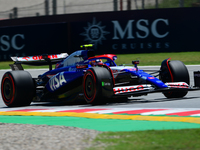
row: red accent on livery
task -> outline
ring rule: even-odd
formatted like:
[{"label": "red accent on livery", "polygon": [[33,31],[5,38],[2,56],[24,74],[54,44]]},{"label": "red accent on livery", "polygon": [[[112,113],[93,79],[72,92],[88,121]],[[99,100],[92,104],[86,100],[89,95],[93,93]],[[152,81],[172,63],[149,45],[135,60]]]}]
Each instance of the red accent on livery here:
[{"label": "red accent on livery", "polygon": [[123,87],[115,88],[113,89],[114,93],[114,94],[123,93],[130,92],[139,91],[144,89],[143,85],[139,85],[137,86],[127,87]]},{"label": "red accent on livery", "polygon": [[88,65],[76,65],[76,68],[79,69],[88,68]]},{"label": "red accent on livery", "polygon": [[170,87],[179,88],[189,88],[189,85],[185,83],[168,83],[166,84]]},{"label": "red accent on livery", "polygon": [[62,53],[60,54],[45,55],[40,55],[36,56],[38,55],[33,56],[29,56],[19,57],[11,57],[12,60],[16,62],[19,61],[23,61],[21,62],[26,61],[41,61],[47,59],[45,58],[54,59],[62,59],[67,57],[69,55],[66,53]]},{"label": "red accent on livery", "polygon": [[[129,68],[126,70],[135,71],[136,71],[136,68]],[[121,70],[124,71],[126,69]]]},{"label": "red accent on livery", "polygon": [[51,75],[45,75],[49,78],[51,78],[57,74],[49,74]]},{"label": "red accent on livery", "polygon": [[25,57],[21,58],[24,59],[28,61],[29,58],[30,60],[30,57]]},{"label": "red accent on livery", "polygon": [[53,58],[51,59],[58,58],[57,55],[51,55],[47,56],[51,58],[49,59]]},{"label": "red accent on livery", "polygon": [[172,83],[173,81],[174,83],[174,79],[171,71],[169,65],[169,60],[171,59],[170,57],[167,61],[167,66],[170,73]]},{"label": "red accent on livery", "polygon": [[6,79],[10,80],[11,81],[13,90],[12,95],[13,95],[11,99],[7,99],[4,94],[3,89],[1,86],[1,91],[3,97],[6,104],[12,104],[13,100],[14,100],[15,92],[15,87],[13,78],[9,73],[9,77],[5,77],[2,82],[2,84],[1,85],[2,87]]},{"label": "red accent on livery", "polygon": [[116,55],[112,54],[103,54],[105,55],[100,55],[92,57],[89,57],[88,60],[98,58],[108,58],[112,60],[115,60],[112,58],[117,57]]},{"label": "red accent on livery", "polygon": [[118,70],[112,70],[113,73],[118,73]]},{"label": "red accent on livery", "polygon": [[[93,77],[94,83],[94,87],[95,85],[96,86],[96,78],[92,70],[90,69],[88,69],[88,73],[84,75],[84,79],[83,86],[85,88],[85,79],[88,77],[86,76],[90,76]],[[92,96],[90,97],[87,96],[85,89],[84,89],[84,94],[89,101],[92,102],[94,101],[95,97],[97,90],[96,92],[96,87],[95,88],[95,90]],[[90,71],[91,74],[89,74]]]},{"label": "red accent on livery", "polygon": [[[33,61],[34,60],[39,60],[43,59],[43,56],[32,56]],[[54,58],[58,58],[57,55],[48,55],[48,58],[53,59]],[[32,59],[29,57],[23,57],[22,59],[29,60],[27,59]]]}]

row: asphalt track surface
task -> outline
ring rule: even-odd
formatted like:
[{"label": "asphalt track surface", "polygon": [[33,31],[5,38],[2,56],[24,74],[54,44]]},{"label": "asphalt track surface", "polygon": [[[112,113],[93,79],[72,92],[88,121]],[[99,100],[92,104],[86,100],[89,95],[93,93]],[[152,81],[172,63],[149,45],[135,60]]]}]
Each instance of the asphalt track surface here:
[{"label": "asphalt track surface", "polygon": [[[105,105],[97,106],[92,106],[88,104],[76,104],[54,103],[31,103],[31,105],[26,107],[10,108],[6,107],[1,98],[0,101],[0,122],[9,123],[23,123],[38,124],[59,125],[72,126],[103,131],[119,131],[142,130],[157,129],[155,130],[166,129],[173,129],[196,128],[200,128],[200,91],[190,91],[184,98],[172,99],[166,99],[162,93],[156,93],[150,94],[146,96],[136,97],[131,98],[130,102],[116,103],[109,103]],[[193,72],[200,70],[200,65],[195,65],[193,66],[187,66],[190,74],[190,85],[194,85]],[[27,70],[31,73],[32,77],[36,77],[40,74],[44,73],[47,69],[41,69],[37,70]],[[150,67],[138,67],[141,69],[151,69],[156,70],[160,68],[158,66]],[[3,74],[8,70],[0,70],[0,78],[2,78]]]}]

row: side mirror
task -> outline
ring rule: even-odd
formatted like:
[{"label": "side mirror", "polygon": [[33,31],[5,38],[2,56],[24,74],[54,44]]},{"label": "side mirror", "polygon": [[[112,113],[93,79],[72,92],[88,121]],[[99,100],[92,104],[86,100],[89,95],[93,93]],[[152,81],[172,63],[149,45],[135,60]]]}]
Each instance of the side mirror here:
[{"label": "side mirror", "polygon": [[132,65],[133,63],[136,69],[137,72],[138,70],[137,64],[139,64],[139,60],[134,60],[136,61],[132,61]]},{"label": "side mirror", "polygon": [[132,61],[132,65],[133,64],[136,65],[134,64],[139,64],[139,60],[134,60],[136,61]]}]

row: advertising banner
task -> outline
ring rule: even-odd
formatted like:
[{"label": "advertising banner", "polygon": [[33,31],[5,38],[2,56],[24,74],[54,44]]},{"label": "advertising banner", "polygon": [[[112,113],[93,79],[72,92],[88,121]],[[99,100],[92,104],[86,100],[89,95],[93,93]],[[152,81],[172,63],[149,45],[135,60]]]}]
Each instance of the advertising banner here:
[{"label": "advertising banner", "polygon": [[75,43],[91,43],[95,44],[95,48],[98,53],[142,53],[167,52],[197,51],[200,50],[199,42],[200,26],[200,18],[196,15],[200,12],[200,8],[192,8],[188,9],[166,9],[148,10],[130,11],[107,13],[95,13],[90,15],[84,16],[85,20],[80,22],[71,22],[71,29],[73,33],[71,41],[76,41],[72,44],[74,49],[76,47]]},{"label": "advertising banner", "polygon": [[29,25],[27,26],[9,27],[0,28],[0,61],[5,60],[11,60],[10,57],[13,56],[25,56],[30,55],[53,54],[58,52],[56,51],[64,51],[65,53],[68,42],[67,37],[67,28],[66,23],[59,23],[55,24],[51,24]]},{"label": "advertising banner", "polygon": [[[138,10],[128,11],[108,12],[90,13],[72,14],[36,17],[32,19],[31,23],[37,25],[27,25],[31,18],[16,19],[18,24],[20,26],[15,26],[9,27],[9,20],[3,22],[7,27],[0,27],[0,61],[5,60],[9,60],[9,56],[18,55],[22,56],[27,55],[34,55],[47,53],[52,54],[65,52],[70,53],[79,49],[81,44],[95,44],[94,48],[97,54],[110,53],[118,54],[139,53],[172,52],[195,51],[199,51],[200,49],[199,39],[200,31],[200,17],[197,16],[200,14],[200,8],[175,8],[171,9],[158,9]],[[14,24],[14,19],[10,20],[10,24]]]}]

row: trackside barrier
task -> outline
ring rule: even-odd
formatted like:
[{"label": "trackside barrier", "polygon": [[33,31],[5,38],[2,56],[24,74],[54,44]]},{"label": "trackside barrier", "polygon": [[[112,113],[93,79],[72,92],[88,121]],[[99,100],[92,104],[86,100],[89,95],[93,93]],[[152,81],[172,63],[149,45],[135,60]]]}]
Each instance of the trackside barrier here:
[{"label": "trackside barrier", "polygon": [[67,52],[69,54],[81,48],[80,45],[88,43],[94,44],[95,54],[120,54],[143,53],[181,52],[188,51],[199,51],[200,49],[199,38],[200,28],[200,17],[195,14],[200,14],[200,8],[171,8],[167,9],[149,9],[141,10],[117,11],[73,14],[33,17],[5,20],[0,20],[0,61],[10,60],[10,56],[31,56],[45,54],[54,54]]}]

